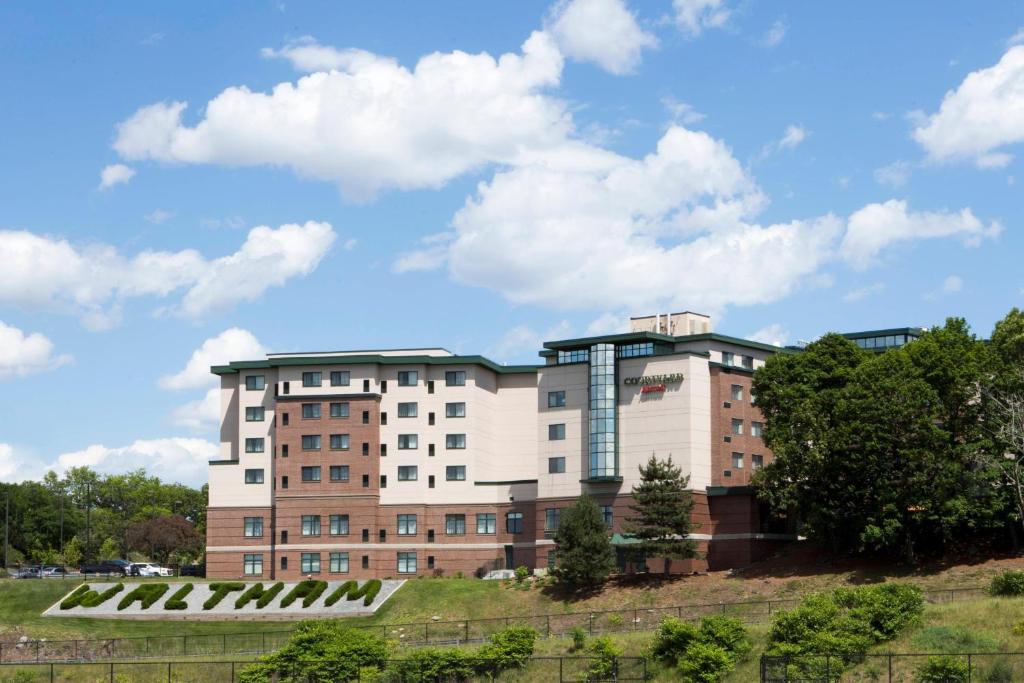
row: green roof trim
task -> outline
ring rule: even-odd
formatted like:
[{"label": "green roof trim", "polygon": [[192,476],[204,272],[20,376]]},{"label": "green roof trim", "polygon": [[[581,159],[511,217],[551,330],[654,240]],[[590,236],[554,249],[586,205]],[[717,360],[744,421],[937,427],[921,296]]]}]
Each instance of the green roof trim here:
[{"label": "green roof trim", "polygon": [[[675,336],[645,331],[562,340],[545,342],[543,346],[549,350],[566,350],[586,347],[599,343],[623,343],[654,342],[679,343],[707,341],[713,341],[777,353],[791,352],[791,350],[763,343],[716,333],[707,333],[679,336]],[[549,355],[542,351],[540,355]]]},{"label": "green roof trim", "polygon": [[479,365],[499,374],[523,374],[536,373],[541,366],[531,365],[501,365],[479,355],[457,356],[430,356],[422,355],[400,356],[387,356],[376,354],[328,356],[300,356],[251,361],[238,361],[225,365],[216,365],[211,367],[211,372],[216,375],[235,374],[242,370],[267,369],[279,367],[369,364],[388,365]]},{"label": "green roof trim", "polygon": [[474,481],[474,486],[493,486],[514,485],[535,484],[539,483],[537,479],[524,479],[522,480],[490,481]]},{"label": "green roof trim", "polygon": [[710,497],[735,495],[748,496],[754,494],[754,489],[750,486],[708,486],[706,490],[706,495]]},{"label": "green roof trim", "polygon": [[924,328],[918,327],[906,327],[902,328],[898,328],[842,333],[838,333],[842,336],[849,339],[856,339],[905,334],[920,337],[928,331]]},{"label": "green roof trim", "polygon": [[642,543],[642,540],[632,535],[626,535],[618,533],[614,533],[611,538],[610,542],[612,546],[634,545]]},{"label": "green roof trim", "polygon": [[240,461],[237,459],[219,459],[217,460],[212,460],[208,461],[208,465],[238,465]]}]

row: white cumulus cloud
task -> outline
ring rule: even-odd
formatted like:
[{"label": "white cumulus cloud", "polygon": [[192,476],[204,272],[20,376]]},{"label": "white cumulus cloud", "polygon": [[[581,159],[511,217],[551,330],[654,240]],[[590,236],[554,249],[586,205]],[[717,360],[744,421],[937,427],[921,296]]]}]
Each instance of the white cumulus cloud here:
[{"label": "white cumulus cloud", "polygon": [[208,461],[218,457],[219,446],[204,439],[173,437],[148,440],[138,440],[125,447],[109,447],[99,444],[91,445],[81,450],[62,454],[47,468],[61,474],[74,467],[87,466],[101,474],[119,474],[142,467],[149,474],[168,481],[174,481],[196,486],[206,483]]},{"label": "white cumulus cloud", "polygon": [[100,172],[100,180],[99,190],[106,190],[119,184],[128,183],[137,172],[130,167],[123,164],[106,165]]},{"label": "white cumulus cloud", "polygon": [[956,293],[961,291],[963,287],[963,280],[960,276],[954,275],[950,275],[944,279],[942,286],[942,291],[945,293]]},{"label": "white cumulus cloud", "polygon": [[763,47],[772,48],[777,46],[783,42],[787,31],[787,25],[782,21],[777,19],[765,33],[760,42]]},{"label": "white cumulus cloud", "polygon": [[175,408],[171,415],[171,423],[188,429],[195,432],[214,432],[220,425],[221,414],[220,393],[219,386],[207,390],[202,398],[188,402]]},{"label": "white cumulus cloud", "polygon": [[909,162],[898,160],[879,168],[874,171],[874,179],[879,184],[895,188],[899,188],[906,184],[911,174],[911,167]]},{"label": "white cumulus cloud", "polygon": [[728,23],[731,13],[723,0],[673,0],[674,19],[676,25],[683,34],[692,38],[699,36],[706,28],[722,28]]},{"label": "white cumulus cloud", "polygon": [[554,37],[562,53],[573,60],[594,62],[612,74],[623,74],[633,72],[640,62],[642,50],[656,47],[659,43],[653,34],[643,31],[623,0],[562,0],[552,8],[547,28]]},{"label": "white cumulus cloud", "polygon": [[26,334],[21,330],[0,321],[0,381],[11,378],[52,370],[71,361],[71,356],[66,354],[54,355],[54,346],[51,340],[39,333]]},{"label": "white cumulus cloud", "polygon": [[787,343],[789,336],[789,332],[780,323],[774,323],[758,330],[747,336],[750,340],[781,347]]},{"label": "white cumulus cloud", "polygon": [[173,390],[201,388],[218,384],[217,378],[210,373],[210,366],[227,364],[232,361],[261,359],[268,351],[250,331],[238,328],[230,328],[214,337],[205,340],[191,355],[184,368],[174,374],[161,377],[158,384],[161,388]]}]

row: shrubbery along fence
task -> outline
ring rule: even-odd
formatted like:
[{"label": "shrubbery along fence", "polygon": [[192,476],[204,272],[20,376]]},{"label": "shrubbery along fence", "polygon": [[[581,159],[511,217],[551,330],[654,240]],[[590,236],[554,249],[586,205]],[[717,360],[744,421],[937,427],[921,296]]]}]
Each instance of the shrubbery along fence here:
[{"label": "shrubbery along fence", "polygon": [[[894,683],[906,681],[921,681],[941,683],[1008,683],[1024,680],[1024,652],[983,653],[886,653],[850,655],[826,654],[803,656],[775,656],[763,655],[760,660],[760,683],[840,683],[843,673],[856,666],[864,679],[884,683]],[[820,675],[810,677],[799,672],[810,670],[821,671]]]}]

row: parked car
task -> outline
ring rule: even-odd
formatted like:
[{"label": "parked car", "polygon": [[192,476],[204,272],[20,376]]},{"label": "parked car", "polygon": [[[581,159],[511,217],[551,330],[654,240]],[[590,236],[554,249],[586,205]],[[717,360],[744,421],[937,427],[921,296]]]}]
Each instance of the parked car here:
[{"label": "parked car", "polygon": [[100,562],[83,565],[80,569],[81,574],[114,574],[124,576],[128,576],[130,572],[130,563],[124,560],[105,560]]},{"label": "parked car", "polygon": [[68,570],[62,566],[43,566],[41,574],[43,578],[63,578],[69,574]]},{"label": "parked car", "polygon": [[181,567],[180,572],[180,576],[184,577],[186,576],[199,577],[204,578],[206,574],[205,564],[193,564],[191,565],[186,565]]},{"label": "parked car", "polygon": [[24,566],[15,573],[15,578],[41,578],[42,574],[42,570],[40,566]]},{"label": "parked car", "polygon": [[157,576],[168,577],[174,574],[169,568],[163,567],[155,563],[134,563],[130,565],[129,573],[133,576],[140,576],[144,577],[151,576]]}]

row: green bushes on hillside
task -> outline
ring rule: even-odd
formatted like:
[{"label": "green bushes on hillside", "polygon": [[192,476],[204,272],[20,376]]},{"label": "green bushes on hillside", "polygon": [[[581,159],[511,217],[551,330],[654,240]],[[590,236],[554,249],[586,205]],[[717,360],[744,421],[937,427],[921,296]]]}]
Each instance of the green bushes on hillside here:
[{"label": "green bushes on hillside", "polygon": [[262,583],[255,583],[242,593],[242,594],[235,602],[235,609],[240,609],[254,599],[258,599],[264,592],[264,588]]},{"label": "green bushes on hillside", "polygon": [[367,630],[350,628],[336,621],[311,621],[300,623],[285,646],[242,670],[238,679],[240,683],[266,683],[279,680],[283,681],[298,680],[310,683],[328,683],[357,679],[364,668],[371,667],[383,669],[389,654],[388,644],[382,636]]},{"label": "green bushes on hillside", "polygon": [[203,603],[203,610],[209,610],[219,604],[228,593],[244,590],[245,584],[241,582],[213,582],[208,585],[213,594]]},{"label": "green bushes on hillside", "polygon": [[291,591],[281,600],[280,607],[285,608],[292,604],[296,599],[303,598],[303,607],[307,609],[320,596],[327,587],[326,581],[308,579],[300,582],[293,587]]},{"label": "green bushes on hillside", "polygon": [[261,596],[258,599],[256,605],[257,609],[262,609],[268,605],[284,588],[283,582],[277,582],[267,590],[263,592]]},{"label": "green bushes on hillside", "polygon": [[169,610],[185,610],[188,606],[184,599],[188,595],[191,593],[194,588],[194,584],[188,583],[179,588],[164,604],[164,609]]},{"label": "green bushes on hillside", "polygon": [[720,616],[711,616],[703,619],[699,627],[673,618],[666,618],[660,625],[651,648],[651,655],[656,659],[677,669],[688,680],[704,682],[717,681],[735,666],[736,662],[750,650],[751,646],[746,629],[739,620]]},{"label": "green bushes on hillside", "polygon": [[374,600],[382,587],[382,581],[379,579],[371,579],[364,584],[360,589],[363,594],[363,600],[364,606],[369,606]]},{"label": "green bushes on hillside", "polygon": [[[124,590],[124,583],[119,583],[111,587],[100,593],[92,589],[82,592],[77,599],[77,604],[83,607],[95,607],[104,603],[118,593]],[[67,608],[75,606],[74,603]]]},{"label": "green bushes on hillside", "polygon": [[994,577],[991,582],[989,590],[990,594],[996,596],[1019,596],[1024,595],[1024,571],[1016,571],[1010,570]]},{"label": "green bushes on hillside", "polygon": [[83,583],[77,588],[60,603],[60,610],[67,610],[79,605],[85,593],[89,592],[91,590],[88,585]]},{"label": "green bushes on hillside", "polygon": [[357,584],[354,580],[349,580],[344,582],[331,593],[325,600],[325,606],[332,606],[348,593],[356,589]]},{"label": "green bushes on hillside", "polygon": [[141,584],[124,596],[119,603],[117,607],[118,611],[122,611],[136,601],[141,602],[142,609],[147,609],[164,595],[169,589],[169,585],[165,583],[155,583],[153,584]]}]

